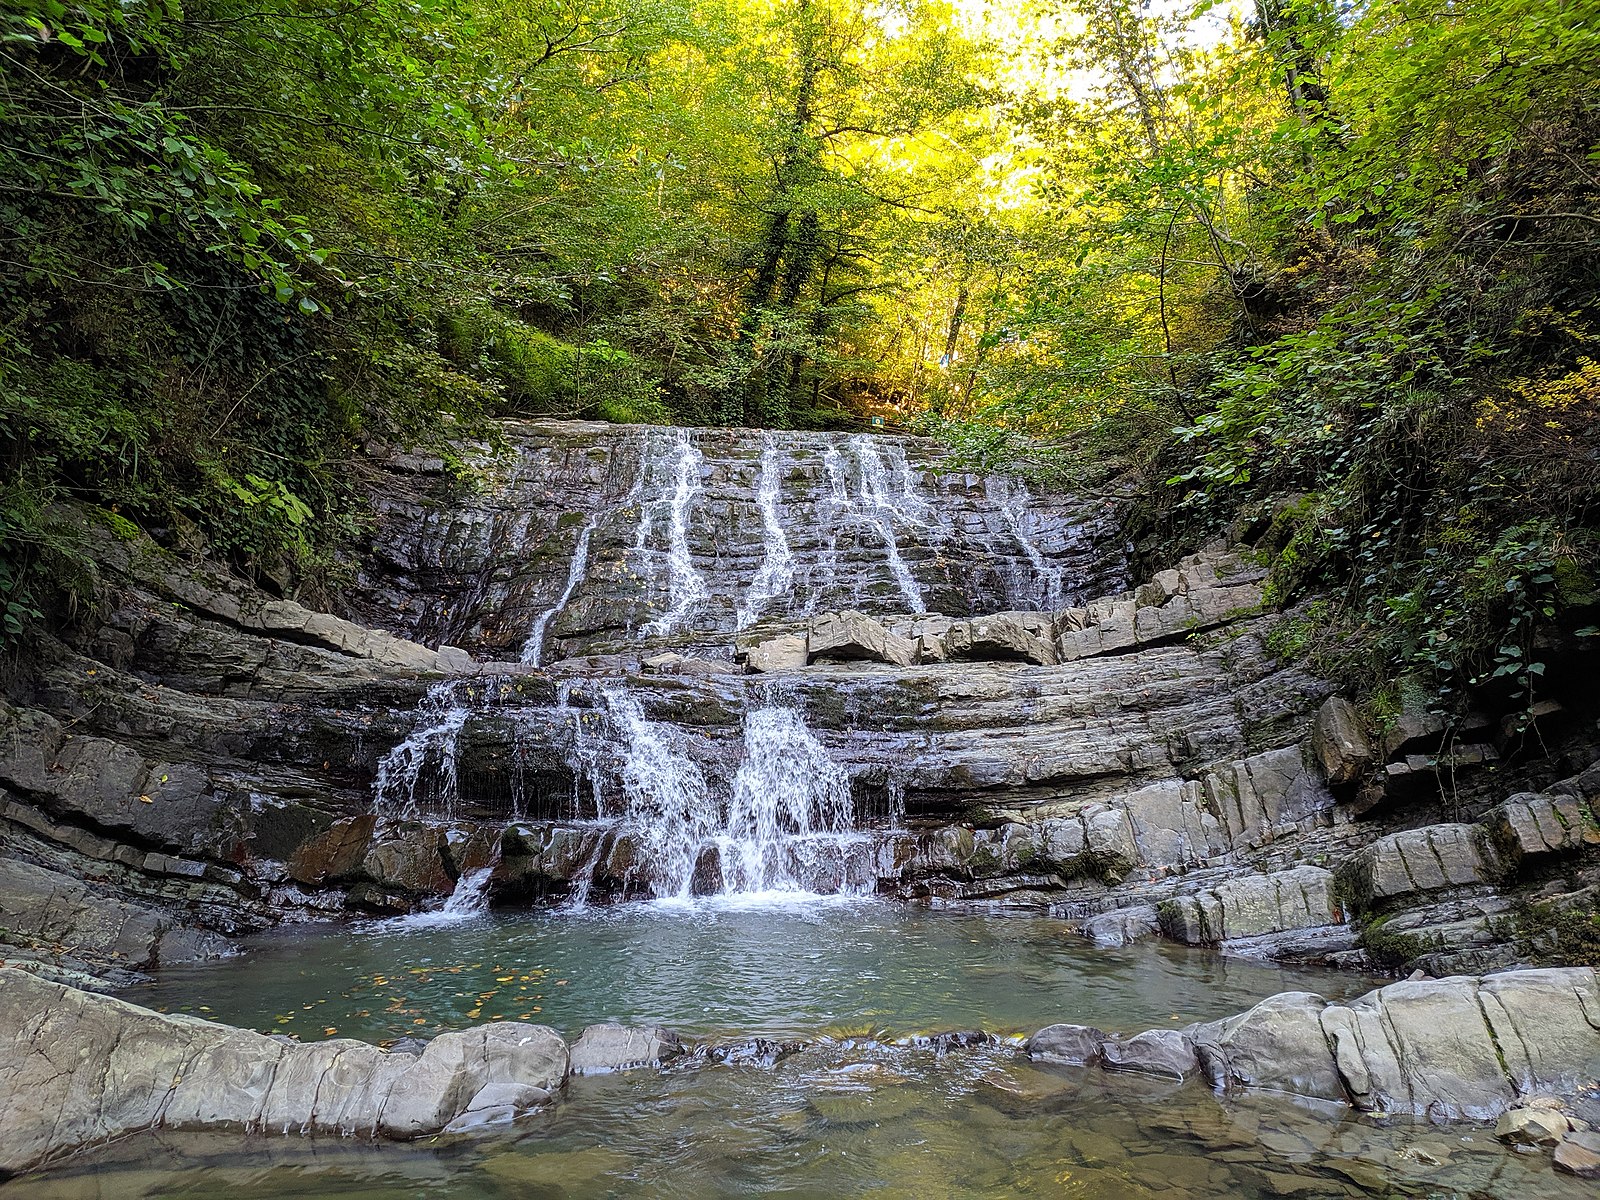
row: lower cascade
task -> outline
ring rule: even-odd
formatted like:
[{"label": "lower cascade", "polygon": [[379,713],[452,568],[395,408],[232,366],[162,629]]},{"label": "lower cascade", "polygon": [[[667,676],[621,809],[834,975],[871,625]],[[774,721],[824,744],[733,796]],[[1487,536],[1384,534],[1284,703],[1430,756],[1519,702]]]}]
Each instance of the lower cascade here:
[{"label": "lower cascade", "polygon": [[614,828],[613,857],[624,846],[636,881],[657,898],[783,893],[832,894],[871,891],[872,878],[860,861],[873,838],[856,830],[849,776],[831,757],[794,707],[768,706],[752,710],[745,719],[740,761],[731,781],[720,787],[696,764],[681,730],[647,718],[637,697],[610,688],[602,693],[607,722],[608,756],[581,750],[580,761],[613,772],[621,795],[600,805],[599,819]]},{"label": "lower cascade", "polygon": [[[374,791],[374,813],[381,819],[450,825],[459,817],[463,730],[471,720],[488,716],[514,722],[518,746],[539,745],[545,755],[560,753],[572,774],[571,816],[603,830],[585,874],[573,880],[573,902],[586,904],[595,872],[621,870],[623,893],[675,899],[717,895],[743,896],[868,894],[874,889],[873,834],[857,828],[850,773],[833,759],[796,707],[771,702],[748,710],[732,774],[701,767],[709,752],[685,730],[647,717],[641,698],[620,684],[601,683],[579,692],[563,683],[554,706],[516,706],[491,687],[456,684],[434,688],[418,715],[417,727],[382,760]],[[464,871],[440,912],[458,915],[480,914],[488,908],[492,872],[488,867]]]}]

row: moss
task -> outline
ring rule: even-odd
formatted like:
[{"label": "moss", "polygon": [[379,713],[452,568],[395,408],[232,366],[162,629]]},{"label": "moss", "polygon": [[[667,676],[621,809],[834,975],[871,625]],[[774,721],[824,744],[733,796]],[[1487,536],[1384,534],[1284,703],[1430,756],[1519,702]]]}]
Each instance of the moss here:
[{"label": "moss", "polygon": [[1399,969],[1427,953],[1445,948],[1441,938],[1429,938],[1388,929],[1390,918],[1386,916],[1371,920],[1361,927],[1358,942],[1375,964],[1383,968]]},{"label": "moss", "polygon": [[1556,965],[1585,966],[1600,969],[1600,908],[1592,901],[1563,905],[1552,903],[1519,903],[1512,912],[1519,950],[1539,962]]}]

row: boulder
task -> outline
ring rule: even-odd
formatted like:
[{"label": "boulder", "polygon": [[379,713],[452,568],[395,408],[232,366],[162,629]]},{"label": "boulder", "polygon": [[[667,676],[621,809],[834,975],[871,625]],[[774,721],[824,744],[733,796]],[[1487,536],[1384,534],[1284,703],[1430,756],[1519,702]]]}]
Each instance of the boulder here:
[{"label": "boulder", "polygon": [[1366,911],[1398,898],[1453,888],[1480,885],[1494,880],[1499,869],[1483,829],[1475,825],[1448,823],[1407,830],[1381,838],[1356,853],[1338,872],[1340,890],[1358,910]]},{"label": "boulder", "polygon": [[579,1075],[598,1074],[643,1067],[658,1067],[664,1062],[684,1054],[686,1049],[675,1034],[657,1027],[639,1028],[610,1024],[596,1024],[585,1028],[570,1048],[571,1072]]},{"label": "boulder", "polygon": [[804,668],[809,660],[808,638],[803,634],[787,634],[764,641],[749,649],[745,656],[745,665],[751,671],[757,673],[770,673]]},{"label": "boulder", "polygon": [[1160,930],[1155,906],[1141,905],[1100,914],[1085,921],[1082,926],[1082,933],[1100,947],[1112,948],[1126,946],[1154,935]]},{"label": "boulder", "polygon": [[1052,666],[1059,661],[1055,646],[1030,630],[1018,616],[1009,613],[953,622],[940,640],[942,652],[941,658],[965,661],[1015,661]]},{"label": "boulder", "polygon": [[406,1139],[438,1133],[465,1114],[531,1107],[561,1087],[570,1066],[566,1046],[553,1030],[532,1024],[500,1023],[436,1037],[420,1054],[395,1054],[349,1039],[300,1044],[188,1017],[157,1014],[127,1002],[45,982],[6,967],[0,970],[0,1145],[0,1176],[32,1168],[79,1148],[146,1129],[220,1129],[318,1133]]},{"label": "boulder", "polygon": [[1241,1088],[1278,1092],[1330,1101],[1346,1101],[1346,1093],[1323,1033],[1321,1016],[1328,1002],[1312,993],[1292,992],[1269,997],[1244,1014],[1200,1025],[1189,1031],[1202,1067],[1213,1087],[1224,1090]]},{"label": "boulder", "polygon": [[1105,1069],[1173,1077],[1182,1080],[1200,1068],[1195,1047],[1187,1034],[1176,1030],[1151,1030],[1126,1039],[1109,1039],[1102,1045],[1103,1061]]},{"label": "boulder", "polygon": [[355,877],[366,857],[377,821],[376,815],[365,814],[336,822],[326,830],[308,839],[295,849],[288,862],[289,877],[309,887],[320,887],[327,883]]},{"label": "boulder", "polygon": [[1527,860],[1571,852],[1600,840],[1600,834],[1572,796],[1560,794],[1518,793],[1486,814],[1481,822],[1497,851],[1513,869]]},{"label": "boulder", "polygon": [[1308,865],[1270,874],[1245,876],[1225,881],[1209,891],[1173,898],[1159,907],[1162,932],[1171,939],[1195,946],[1288,931],[1315,928],[1340,923],[1344,918],[1335,898],[1334,875],[1323,868]]},{"label": "boulder", "polygon": [[447,845],[445,832],[429,825],[397,829],[395,834],[374,844],[365,857],[361,869],[370,880],[381,888],[417,896],[448,895],[456,882],[447,867]]},{"label": "boulder", "polygon": [[1094,1027],[1063,1023],[1049,1026],[1040,1030],[1027,1039],[1023,1049],[1031,1060],[1069,1065],[1092,1065],[1100,1062],[1104,1056],[1103,1047],[1109,1040],[1107,1035]]},{"label": "boulder", "polygon": [[811,625],[807,642],[807,662],[869,661],[904,667],[913,666],[917,659],[916,644],[909,639],[892,634],[881,623],[857,611],[848,610],[843,612],[825,614],[816,618]]},{"label": "boulder", "polygon": [[1549,1109],[1528,1107],[1511,1109],[1501,1116],[1495,1127],[1495,1137],[1500,1141],[1511,1145],[1552,1147],[1562,1140],[1570,1128],[1568,1120],[1561,1112]]},{"label": "boulder", "polygon": [[1372,767],[1375,758],[1372,745],[1358,712],[1350,702],[1337,695],[1326,700],[1316,714],[1311,733],[1312,750],[1329,784],[1339,786],[1355,783]]},{"label": "boulder", "polygon": [[1242,1015],[1194,1027],[1190,1032],[1209,1077],[1220,1087],[1241,1087],[1348,1101],[1361,1110],[1448,1119],[1493,1120],[1523,1099],[1548,1094],[1571,1095],[1600,1077],[1600,1029],[1591,1016],[1600,1012],[1600,985],[1590,967],[1511,971],[1492,976],[1408,980],[1385,986],[1347,1003],[1330,1003],[1304,992],[1271,997]]}]

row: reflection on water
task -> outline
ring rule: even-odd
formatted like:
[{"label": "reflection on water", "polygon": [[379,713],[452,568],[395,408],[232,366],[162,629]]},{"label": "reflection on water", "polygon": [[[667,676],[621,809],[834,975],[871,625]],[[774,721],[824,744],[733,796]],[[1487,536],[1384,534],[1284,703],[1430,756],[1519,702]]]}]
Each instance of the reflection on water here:
[{"label": "reflection on water", "polygon": [[1279,968],[1171,946],[1097,950],[1053,919],[915,908],[861,900],[775,904],[764,902],[630,905],[584,913],[521,913],[453,923],[373,922],[357,934],[347,925],[288,927],[256,939],[246,957],[163,974],[159,982],[124,993],[133,1002],[311,1039],[337,1034],[375,1040],[435,1032],[495,1019],[537,1021],[571,1035],[592,1022],[661,1023],[687,1036],[810,1036],[824,1030],[902,1034],[959,1028],[1026,1032],[1063,1019],[1123,1032],[1174,1026],[1235,1012],[1274,992],[1303,988],[1338,997],[1365,991],[1372,981],[1330,972]]},{"label": "reflection on water", "polygon": [[2,1200],[139,1200],[143,1197],[335,1200],[549,1200],[597,1197],[865,1196],[899,1198],[1042,1196],[1129,1200],[1147,1197],[1479,1197],[1512,1200],[1566,1200],[1593,1195],[1592,1185],[1553,1174],[1546,1156],[1509,1153],[1484,1128],[1383,1125],[1278,1099],[1225,1104],[1196,1082],[1180,1085],[1084,1070],[1034,1068],[1009,1047],[949,1053],[844,1040],[813,1048],[770,1068],[710,1065],[574,1080],[566,1101],[489,1137],[437,1138],[417,1145],[373,1147],[353,1141],[163,1134],[127,1140],[40,1178],[0,1187]]}]

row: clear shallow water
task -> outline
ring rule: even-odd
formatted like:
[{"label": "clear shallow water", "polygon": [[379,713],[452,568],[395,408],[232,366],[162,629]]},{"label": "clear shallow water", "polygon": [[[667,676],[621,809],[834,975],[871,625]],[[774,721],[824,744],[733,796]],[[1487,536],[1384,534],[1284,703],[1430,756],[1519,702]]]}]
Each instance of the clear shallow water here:
[{"label": "clear shallow water", "polygon": [[167,976],[129,998],[309,1038],[343,1033],[379,1039],[502,1017],[541,1020],[571,1034],[594,1020],[660,1021],[693,1036],[804,1035],[812,1044],[773,1066],[688,1061],[668,1069],[575,1079],[554,1107],[491,1133],[380,1147],[352,1139],[171,1133],[141,1135],[77,1158],[46,1175],[0,1186],[0,1200],[583,1200],[602,1197],[1072,1197],[1101,1200],[1364,1196],[1564,1200],[1593,1196],[1592,1185],[1554,1175],[1545,1154],[1514,1155],[1482,1128],[1385,1124],[1279,1097],[1221,1100],[1202,1085],[1028,1064],[1014,1043],[948,1051],[885,1040],[921,1031],[967,1027],[1025,1031],[1065,1018],[1124,1032],[1215,1017],[1292,986],[1348,996],[1373,982],[1325,972],[1289,971],[1167,946],[1097,951],[1049,919],[847,902],[774,905],[770,897],[741,906],[632,906],[583,914],[533,914],[293,928],[258,939],[248,956]]},{"label": "clear shallow water", "polygon": [[1593,1196],[1593,1185],[1553,1174],[1546,1155],[1510,1154],[1483,1128],[1392,1126],[1303,1109],[1283,1099],[1223,1103],[1197,1082],[1179,1085],[1093,1071],[1033,1068],[1007,1048],[948,1053],[841,1041],[812,1049],[772,1067],[705,1066],[574,1080],[564,1101],[497,1134],[376,1147],[351,1140],[162,1134],[131,1139],[64,1165],[50,1175],[0,1186],[2,1200],[289,1200],[583,1200],[600,1197],[877,1197],[883,1200],[1033,1196],[1120,1200],[1243,1197],[1465,1197],[1513,1200],[1571,1200]]},{"label": "clear shallow water", "polygon": [[313,1040],[337,1034],[377,1041],[438,1032],[494,1019],[543,1022],[570,1036],[593,1022],[658,1023],[695,1038],[746,1035],[810,1037],[829,1032],[897,1036],[962,1027],[1024,1033],[1061,1019],[1128,1033],[1235,1013],[1274,992],[1303,988],[1334,997],[1364,992],[1374,981],[1334,972],[1281,968],[1170,946],[1099,950],[1048,918],[906,907],[870,901],[774,903],[768,898],[739,903],[641,904],[583,912],[489,915],[463,921],[415,920],[288,927],[252,940],[244,957],[163,973],[158,982],[123,993],[135,1003]]}]

